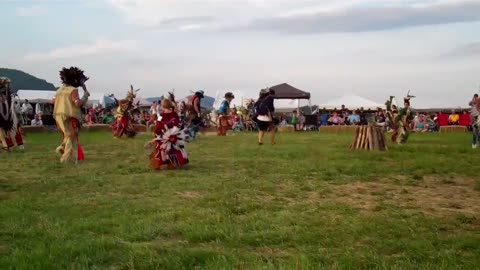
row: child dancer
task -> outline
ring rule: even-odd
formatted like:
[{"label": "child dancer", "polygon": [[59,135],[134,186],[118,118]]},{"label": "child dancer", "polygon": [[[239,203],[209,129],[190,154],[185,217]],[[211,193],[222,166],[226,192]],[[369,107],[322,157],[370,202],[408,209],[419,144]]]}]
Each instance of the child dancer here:
[{"label": "child dancer", "polygon": [[187,137],[186,132],[178,127],[180,120],[178,115],[174,110],[174,106],[170,100],[164,99],[162,102],[162,112],[156,123],[154,135],[155,137],[152,141],[148,142],[146,146],[154,144],[154,148],[150,156],[150,163],[151,167],[157,170],[164,168],[171,169],[178,168],[189,163],[188,155],[184,147],[185,146]]}]

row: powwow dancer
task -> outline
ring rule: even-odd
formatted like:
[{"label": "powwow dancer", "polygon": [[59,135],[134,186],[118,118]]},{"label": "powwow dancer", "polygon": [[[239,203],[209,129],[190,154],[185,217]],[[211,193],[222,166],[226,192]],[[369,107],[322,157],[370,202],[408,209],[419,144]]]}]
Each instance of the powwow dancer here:
[{"label": "powwow dancer", "polygon": [[175,99],[174,90],[172,92],[168,92],[168,100],[171,102],[173,110],[174,111],[178,113],[178,108],[177,103]]},{"label": "powwow dancer", "polygon": [[131,88],[128,92],[126,98],[119,101],[117,101],[116,117],[116,121],[113,122],[111,126],[114,138],[121,138],[124,134],[128,137],[132,138],[137,134],[133,126],[132,121],[133,116],[132,112],[135,108],[134,104],[134,100],[136,96],[136,93],[141,89],[134,90],[132,85]]},{"label": "powwow dancer", "polygon": [[263,146],[263,139],[266,131],[270,132],[270,142],[272,145],[276,145],[275,137],[276,127],[274,115],[275,110],[274,105],[274,91],[267,88],[260,91],[259,98],[255,104],[255,108],[256,122],[258,126],[259,131],[258,138],[258,144]]},{"label": "powwow dancer", "polygon": [[472,99],[469,103],[471,107],[471,125],[473,137],[472,144],[472,148],[475,150],[480,142],[480,100],[478,96],[478,94],[474,94],[473,98]]},{"label": "powwow dancer", "polygon": [[12,104],[14,113],[17,120],[15,135],[14,137],[15,141],[13,140],[11,135],[6,138],[6,141],[9,149],[13,147],[14,147],[14,141],[17,146],[18,146],[20,150],[24,150],[24,144],[22,132],[22,128],[23,120],[21,108],[20,104],[18,99],[12,98]]},{"label": "powwow dancer", "polygon": [[[14,100],[13,100],[10,88],[11,80],[5,77],[0,77],[0,140],[2,144],[3,150],[8,152],[13,145],[13,141],[10,139],[13,137],[17,138],[17,145],[22,146],[24,141],[21,141],[21,136],[18,132],[18,119],[15,111]],[[20,135],[20,137],[17,136]]]},{"label": "powwow dancer", "polygon": [[[56,148],[56,152],[61,156],[60,160],[62,163],[74,159],[75,162],[82,159],[81,155],[83,154],[79,145],[79,135],[81,120],[81,107],[87,103],[90,94],[86,88],[85,83],[89,78],[84,75],[84,71],[76,67],[71,67],[69,68],[63,68],[60,72],[60,77],[63,84],[59,89],[58,87],[54,100],[54,113],[53,113],[57,126],[63,137],[62,144]],[[78,87],[82,87],[84,91],[82,98],[79,98]]]},{"label": "powwow dancer", "polygon": [[387,116],[389,121],[392,125],[393,132],[391,137],[392,141],[398,144],[402,144],[407,143],[411,128],[410,125],[414,117],[414,115],[410,107],[410,100],[413,96],[408,95],[404,99],[404,107],[398,110],[393,96],[386,102],[387,112]]},{"label": "powwow dancer", "polygon": [[202,122],[201,105],[201,101],[204,97],[204,91],[200,90],[194,93],[194,95],[190,96],[188,99],[187,110],[186,108],[187,116],[186,114],[188,128],[190,128],[192,132],[192,137],[195,138],[197,133],[199,132]]},{"label": "powwow dancer", "polygon": [[232,92],[227,92],[224,97],[224,99],[221,104],[217,112],[218,116],[218,131],[217,135],[220,136],[226,136],[227,130],[231,128],[229,121],[231,117],[230,114],[230,105],[231,101],[235,98]]},{"label": "powwow dancer", "polygon": [[162,112],[156,124],[154,135],[154,139],[146,144],[145,148],[154,144],[154,150],[149,154],[151,167],[157,170],[165,167],[168,169],[173,169],[189,164],[188,155],[184,147],[188,136],[185,130],[181,130],[178,126],[180,120],[178,114],[171,109],[173,105],[170,100],[164,99],[162,102]]}]

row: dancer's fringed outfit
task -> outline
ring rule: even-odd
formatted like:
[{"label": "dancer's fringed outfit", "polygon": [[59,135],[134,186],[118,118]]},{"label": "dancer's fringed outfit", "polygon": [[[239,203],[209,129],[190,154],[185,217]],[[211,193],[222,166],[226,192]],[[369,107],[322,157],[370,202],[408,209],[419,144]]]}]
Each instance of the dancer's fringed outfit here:
[{"label": "dancer's fringed outfit", "polygon": [[186,131],[179,128],[180,119],[177,113],[172,110],[172,103],[165,99],[162,103],[163,112],[156,123],[154,135],[154,139],[147,144],[147,146],[154,146],[154,148],[150,154],[150,163],[151,167],[158,170],[163,168],[172,169],[181,167],[189,163],[188,155],[185,149],[186,140],[188,136]]},{"label": "dancer's fringed outfit", "polygon": [[23,140],[20,127],[21,126],[20,119],[18,116],[19,110],[18,105],[12,97],[12,94],[10,88],[11,81],[7,78],[3,77],[0,77],[0,140],[2,144],[3,150],[8,152],[14,146],[14,142],[13,137],[18,147],[23,150]]},{"label": "dancer's fringed outfit", "polygon": [[387,116],[393,130],[392,137],[391,136],[392,142],[395,142],[399,144],[403,144],[407,142],[411,129],[411,122],[414,118],[413,113],[410,107],[410,99],[412,96],[408,95],[404,100],[404,107],[399,110],[398,109],[393,96],[386,102],[387,112]]},{"label": "dancer's fringed outfit", "polygon": [[130,90],[127,94],[126,98],[118,101],[118,105],[116,111],[116,121],[113,122],[111,126],[114,137],[121,138],[124,134],[128,137],[133,138],[136,134],[132,121],[133,117],[132,111],[135,109],[134,100],[139,89],[135,91],[132,85]]},{"label": "dancer's fringed outfit", "polygon": [[[79,134],[81,123],[81,108],[87,101],[90,94],[89,93],[86,88],[85,83],[89,78],[84,75],[83,71],[75,67],[68,68],[70,69],[64,68],[60,71],[60,75],[63,85],[58,89],[54,98],[54,116],[57,126],[63,137],[62,144],[56,148],[56,152],[61,156],[60,161],[63,162],[72,161],[76,162],[80,159],[78,155],[81,150],[79,144]],[[84,91],[83,97],[79,98],[78,87],[82,87]]]}]

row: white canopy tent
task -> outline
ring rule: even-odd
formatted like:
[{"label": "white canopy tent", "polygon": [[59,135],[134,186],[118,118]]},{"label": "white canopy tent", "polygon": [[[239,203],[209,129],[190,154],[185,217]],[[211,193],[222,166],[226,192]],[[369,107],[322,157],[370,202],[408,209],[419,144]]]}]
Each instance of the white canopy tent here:
[{"label": "white canopy tent", "polygon": [[150,107],[153,103],[143,98],[137,96],[134,100],[134,104],[135,104],[139,103],[139,107]]},{"label": "white canopy tent", "polygon": [[30,103],[50,103],[53,98],[54,98],[56,91],[35,90],[18,90],[17,93],[19,99],[23,100],[27,99]]},{"label": "white canopy tent", "polygon": [[352,94],[348,94],[343,96],[339,97],[318,105],[320,109],[324,108],[329,109],[341,109],[342,105],[351,110],[361,108],[374,110],[378,108],[385,109],[385,104],[380,103]]},{"label": "white canopy tent", "polygon": [[100,105],[104,108],[115,103],[114,99],[108,96],[103,93],[91,93],[89,98],[88,101],[88,105],[91,106],[95,106]]},{"label": "white canopy tent", "polygon": [[297,109],[301,106],[300,103],[300,99],[276,99],[274,100],[275,112],[280,113],[291,112]]}]

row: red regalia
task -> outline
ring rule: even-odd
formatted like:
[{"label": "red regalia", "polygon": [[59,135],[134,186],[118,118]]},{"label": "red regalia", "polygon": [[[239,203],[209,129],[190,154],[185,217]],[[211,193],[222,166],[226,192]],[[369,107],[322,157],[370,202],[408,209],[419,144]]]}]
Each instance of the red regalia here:
[{"label": "red regalia", "polygon": [[149,143],[154,145],[154,149],[150,154],[150,163],[152,168],[156,169],[160,169],[164,166],[170,169],[181,167],[189,163],[188,155],[185,149],[186,140],[187,136],[186,132],[178,127],[180,120],[178,114],[170,109],[166,110],[163,112],[156,123],[154,135],[155,139]]}]

